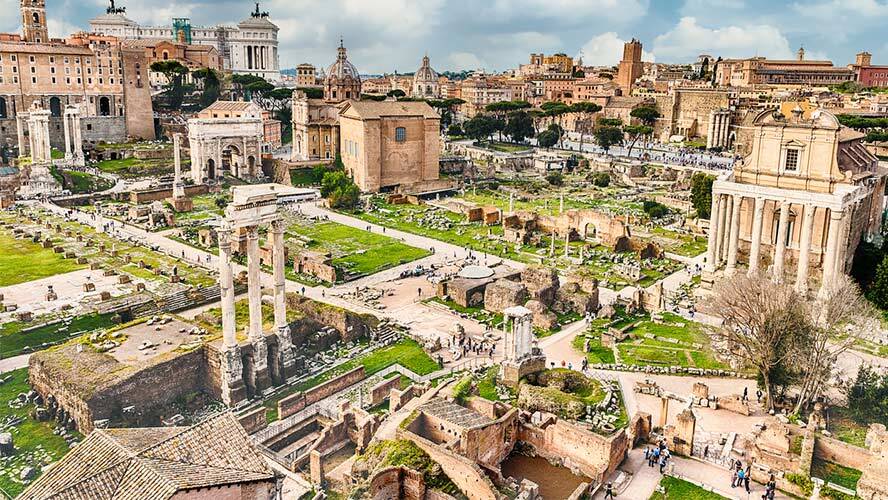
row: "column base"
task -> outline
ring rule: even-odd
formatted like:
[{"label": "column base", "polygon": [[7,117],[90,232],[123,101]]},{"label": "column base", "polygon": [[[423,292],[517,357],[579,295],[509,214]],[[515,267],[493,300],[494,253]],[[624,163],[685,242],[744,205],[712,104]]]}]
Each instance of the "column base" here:
[{"label": "column base", "polygon": [[267,343],[265,337],[261,337],[250,342],[253,348],[252,365],[252,378],[253,384],[256,394],[261,393],[272,386],[268,365]]},{"label": "column base", "polygon": [[243,366],[239,347],[234,346],[220,352],[220,363],[221,395],[223,402],[229,406],[235,406],[242,401],[247,400],[247,392],[245,384],[243,380]]},{"label": "column base", "polygon": [[716,276],[716,272],[712,271],[704,270],[701,275],[701,286],[705,289],[712,289],[715,282]]}]

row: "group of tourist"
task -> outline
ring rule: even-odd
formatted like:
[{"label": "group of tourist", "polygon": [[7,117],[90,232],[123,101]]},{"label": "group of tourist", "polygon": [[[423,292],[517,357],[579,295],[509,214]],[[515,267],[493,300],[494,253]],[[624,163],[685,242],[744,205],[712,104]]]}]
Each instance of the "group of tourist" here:
[{"label": "group of tourist", "polygon": [[657,444],[653,449],[649,448],[646,448],[644,453],[649,467],[659,466],[659,471],[662,475],[671,455],[667,445],[666,440],[661,438]]}]

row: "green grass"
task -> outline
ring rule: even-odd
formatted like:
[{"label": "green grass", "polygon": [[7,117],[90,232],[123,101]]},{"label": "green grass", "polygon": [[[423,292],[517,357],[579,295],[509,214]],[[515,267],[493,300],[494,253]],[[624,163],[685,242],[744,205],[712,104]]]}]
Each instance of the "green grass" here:
[{"label": "green grass", "polygon": [[440,369],[440,365],[425,352],[420,344],[410,338],[405,338],[393,344],[360,356],[293,386],[279,394],[265,400],[264,404],[268,409],[269,422],[277,419],[277,412],[276,408],[278,401],[289,395],[299,391],[306,391],[324,382],[360,366],[364,367],[367,377],[397,363],[419,375],[426,375]]},{"label": "green grass", "polygon": [[304,223],[292,224],[287,228],[287,232],[309,239],[308,248],[315,251],[328,252],[332,254],[332,263],[340,275],[348,274],[354,277],[368,275],[422,258],[430,255],[430,250],[410,246],[388,236],[370,232],[333,222]]},{"label": "green grass", "polygon": [[65,331],[60,332],[61,323],[55,323],[42,326],[26,332],[21,331],[30,325],[17,321],[9,322],[0,326],[0,358],[16,356],[25,352],[24,348],[28,346],[32,348],[29,352],[37,350],[45,343],[57,343],[73,336],[92,332],[99,329],[109,328],[114,325],[112,319],[113,313],[98,314],[94,313],[75,317]]},{"label": "green grass", "polygon": [[[238,340],[245,340],[247,331],[249,326],[249,302],[247,298],[235,301],[235,331],[237,332]],[[195,318],[197,323],[209,331],[217,334],[221,334],[221,307],[216,307],[207,310]],[[263,302],[261,306],[263,330],[273,330],[274,326],[274,308],[272,304]],[[295,321],[304,316],[297,310],[289,307],[286,312],[288,322]],[[212,318],[212,320],[206,321],[207,317]]]},{"label": "green grass", "polygon": [[509,153],[523,152],[531,149],[531,147],[527,145],[518,144],[506,142],[496,141],[492,141],[488,143],[484,143],[484,147],[495,151]]},{"label": "green grass", "polygon": [[865,448],[865,439],[867,431],[867,426],[855,421],[850,414],[846,407],[829,407],[829,430],[835,438],[846,443]]},{"label": "green grass", "polygon": [[694,257],[703,253],[706,251],[708,243],[707,239],[701,236],[696,236],[683,234],[660,227],[656,227],[651,230],[654,235],[672,240],[672,242],[664,246],[666,251],[679,255],[689,257]]},{"label": "green grass", "polygon": [[842,466],[833,462],[822,460],[815,457],[812,463],[811,476],[816,477],[849,489],[856,489],[857,483],[861,476],[861,471],[853,468]]},{"label": "green grass", "polygon": [[299,168],[297,169],[290,170],[290,178],[293,186],[315,186],[320,184],[321,179],[318,178],[313,168]]},{"label": "green grass", "polygon": [[[121,159],[100,161],[97,166],[101,171],[118,175],[127,178],[131,178],[149,176],[155,176],[172,173],[174,169],[173,159],[155,159],[143,160],[131,157]],[[187,168],[190,163],[189,159],[183,157],[183,167]]]},{"label": "green grass", "polygon": [[0,230],[0,287],[13,285],[39,279],[83,269],[87,266],[76,263],[76,259],[64,259],[61,254],[56,253],[51,249],[44,249],[41,245],[32,242],[28,239],[17,239],[5,230]]},{"label": "green grass", "polygon": [[664,489],[665,493],[661,493],[656,490],[649,498],[649,500],[723,500],[726,498],[706,490],[687,481],[670,476],[664,476],[660,481],[659,485]]},{"label": "green grass", "polygon": [[[589,334],[590,344],[590,352],[586,352],[586,358],[590,364],[615,364],[615,358],[612,349],[601,345],[600,340],[600,336],[594,336],[594,334]],[[586,335],[576,335],[572,341],[572,344],[575,349],[581,352],[584,350]]]},{"label": "green grass", "polygon": [[89,193],[107,190],[113,187],[114,183],[106,179],[83,172],[68,170],[60,170],[59,174],[62,180],[62,184],[64,188],[69,190],[74,194]]},{"label": "green grass", "polygon": [[[40,473],[41,467],[58,460],[68,451],[68,446],[64,439],[52,433],[54,424],[47,422],[39,422],[30,418],[28,414],[35,406],[30,404],[18,409],[11,408],[5,403],[23,392],[27,393],[30,388],[27,382],[27,369],[24,368],[4,373],[3,377],[12,375],[10,380],[0,386],[0,419],[4,420],[11,417],[20,417],[25,419],[22,423],[7,430],[12,433],[16,450],[15,456],[3,462],[2,472],[0,470],[0,489],[14,497],[21,493],[26,486],[18,482],[18,471],[25,466],[32,466]],[[40,453],[40,449],[46,453],[46,457],[39,457],[32,462],[27,461],[26,454]]]}]

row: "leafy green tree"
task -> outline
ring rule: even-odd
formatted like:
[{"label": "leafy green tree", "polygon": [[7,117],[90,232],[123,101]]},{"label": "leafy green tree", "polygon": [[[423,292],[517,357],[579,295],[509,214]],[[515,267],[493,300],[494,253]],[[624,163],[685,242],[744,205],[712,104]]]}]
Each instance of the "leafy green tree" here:
[{"label": "leafy green tree", "polygon": [[509,114],[508,120],[504,132],[511,137],[514,142],[522,142],[529,137],[533,137],[534,131],[533,120],[526,110],[518,110]]},{"label": "leafy green tree", "polygon": [[466,135],[476,142],[480,142],[491,137],[496,130],[494,120],[495,122],[495,117],[479,114],[470,119],[463,124],[463,129]]},{"label": "leafy green tree", "polygon": [[[541,109],[545,112],[545,116],[553,118],[559,127],[559,129],[564,129],[561,127],[564,114],[571,113],[571,107],[560,101],[549,101],[551,102],[546,102],[541,105]],[[562,138],[563,134],[559,134],[559,145]]]},{"label": "leafy green tree", "polygon": [[620,127],[623,125],[623,121],[618,118],[614,118],[600,117],[597,121],[598,127]]},{"label": "leafy green tree", "polygon": [[657,219],[669,214],[669,208],[658,202],[650,200],[644,200],[643,205],[643,211],[647,214],[650,219]]},{"label": "leafy green tree", "polygon": [[192,71],[191,76],[197,80],[201,81],[202,85],[202,90],[199,102],[201,107],[205,108],[218,100],[221,92],[221,80],[218,73],[214,70],[209,68],[203,68]]},{"label": "leafy green tree", "polygon": [[715,177],[701,172],[696,172],[691,178],[691,202],[697,213],[697,216],[704,219],[709,219],[710,215],[712,200],[712,187]]},{"label": "leafy green tree", "polygon": [[150,70],[163,74],[167,82],[164,93],[169,100],[169,105],[171,109],[180,109],[184,98],[184,76],[189,73],[188,69],[177,60],[163,60],[151,63]]},{"label": "leafy green tree", "polygon": [[360,191],[349,176],[344,171],[338,170],[325,172],[321,181],[321,195],[326,198],[332,208],[353,208],[357,206],[360,198]]},{"label": "leafy green tree", "polygon": [[386,94],[387,97],[392,97],[399,98],[406,97],[406,93],[403,90],[399,89],[393,89]]},{"label": "leafy green tree", "polygon": [[560,137],[558,133],[550,129],[548,129],[537,134],[537,141],[539,146],[548,149],[552,147],[558,143]]},{"label": "leafy green tree", "polygon": [[562,186],[564,183],[563,175],[559,172],[552,172],[546,175],[546,179],[549,184],[553,186]]},{"label": "leafy green tree", "polygon": [[882,310],[888,309],[888,255],[886,255],[876,268],[875,275],[867,292],[867,298]]},{"label": "leafy green tree", "polygon": [[653,127],[657,119],[661,118],[661,114],[654,106],[641,106],[630,111],[630,116],[637,119],[647,126]]},{"label": "leafy green tree", "polygon": [[576,122],[576,127],[580,133],[580,151],[584,150],[583,149],[585,133],[589,133],[591,117],[602,109],[601,106],[596,103],[585,101],[575,103],[570,106],[570,111],[579,115],[579,118]]},{"label": "leafy green tree", "polygon": [[630,142],[627,155],[631,157],[631,153],[634,146],[639,138],[649,135],[653,133],[653,128],[646,125],[625,125],[622,130],[632,138],[631,142]]},{"label": "leafy green tree", "polygon": [[460,105],[465,103],[465,100],[455,98],[454,98],[440,100],[436,99],[427,100],[428,104],[437,110],[441,117],[441,125],[443,129],[453,124],[453,119],[456,108]]},{"label": "leafy green tree", "polygon": [[611,147],[621,143],[623,139],[623,133],[619,128],[612,126],[599,126],[593,133],[593,134],[598,145],[607,153]]},{"label": "leafy green tree", "polygon": [[610,175],[606,172],[595,172],[590,176],[590,180],[592,184],[598,187],[607,187],[610,182]]},{"label": "leafy green tree", "polygon": [[854,381],[847,389],[847,404],[852,416],[858,423],[865,425],[872,423],[880,423],[888,426],[888,372],[881,375],[871,367],[867,365],[862,365]]},{"label": "leafy green tree", "polygon": [[307,98],[312,99],[323,99],[323,89],[312,87],[299,87],[295,90],[298,90],[304,92]]},{"label": "leafy green tree", "polygon": [[454,124],[449,126],[447,130],[447,135],[452,137],[465,135],[464,134],[462,127],[458,124]]}]

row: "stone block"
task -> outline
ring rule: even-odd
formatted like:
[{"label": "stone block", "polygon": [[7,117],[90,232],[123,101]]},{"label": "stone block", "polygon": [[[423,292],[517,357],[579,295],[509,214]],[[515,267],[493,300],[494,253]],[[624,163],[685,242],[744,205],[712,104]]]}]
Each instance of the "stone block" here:
[{"label": "stone block", "polygon": [[118,276],[118,284],[126,284],[131,282],[131,277],[128,275],[124,274]]},{"label": "stone block", "polygon": [[542,303],[549,307],[555,300],[556,294],[559,287],[559,280],[557,272],[554,268],[549,268],[541,266],[529,266],[521,272],[521,281],[526,287],[531,298]]},{"label": "stone block", "polygon": [[484,293],[484,307],[489,311],[502,313],[506,309],[518,305],[522,305],[528,300],[528,289],[521,283],[506,279],[500,279],[486,286]]}]

